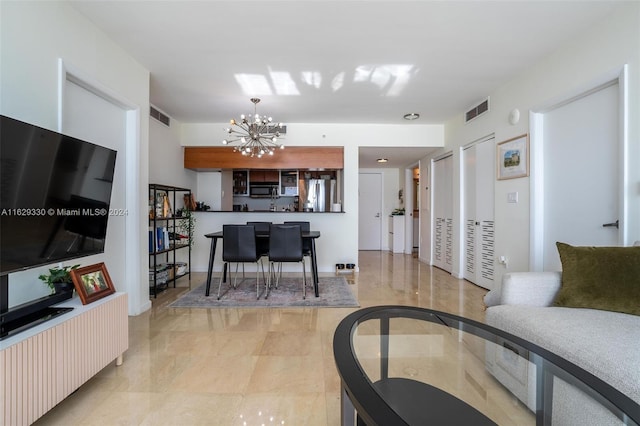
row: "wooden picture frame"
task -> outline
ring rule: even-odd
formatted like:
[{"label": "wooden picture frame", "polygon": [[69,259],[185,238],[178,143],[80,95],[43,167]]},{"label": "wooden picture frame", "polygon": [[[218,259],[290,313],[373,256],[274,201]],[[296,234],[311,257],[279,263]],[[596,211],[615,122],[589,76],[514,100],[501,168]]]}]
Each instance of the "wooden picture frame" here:
[{"label": "wooden picture frame", "polygon": [[104,263],[100,263],[83,267],[71,271],[71,275],[75,288],[81,299],[83,305],[91,303],[108,295],[115,293],[115,289]]},{"label": "wooden picture frame", "polygon": [[497,144],[496,149],[497,158],[496,162],[497,170],[497,179],[500,180],[512,179],[529,176],[529,141],[528,134],[524,134],[504,141]]}]

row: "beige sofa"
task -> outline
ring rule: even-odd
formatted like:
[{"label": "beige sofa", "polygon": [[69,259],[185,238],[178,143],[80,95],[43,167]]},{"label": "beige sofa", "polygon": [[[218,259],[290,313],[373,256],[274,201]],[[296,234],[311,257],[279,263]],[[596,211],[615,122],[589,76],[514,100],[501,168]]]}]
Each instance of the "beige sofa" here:
[{"label": "beige sofa", "polygon": [[[640,316],[603,310],[552,306],[561,285],[561,272],[522,272],[506,274],[500,286],[488,293],[485,297],[487,323],[542,347],[566,359],[608,383],[640,405]],[[535,412],[535,367],[524,359],[514,355],[511,348],[487,348],[486,368],[522,402]],[[567,389],[561,385],[554,389],[554,413],[553,424],[600,425],[623,423],[579,391]]]}]

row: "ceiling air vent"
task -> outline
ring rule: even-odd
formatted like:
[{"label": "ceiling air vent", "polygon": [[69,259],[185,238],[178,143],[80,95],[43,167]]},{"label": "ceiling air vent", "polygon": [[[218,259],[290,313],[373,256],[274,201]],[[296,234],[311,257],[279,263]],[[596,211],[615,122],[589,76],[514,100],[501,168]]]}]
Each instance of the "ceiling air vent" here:
[{"label": "ceiling air vent", "polygon": [[170,117],[169,117],[158,110],[152,106],[150,106],[150,115],[153,119],[154,118],[169,127],[170,127]]},{"label": "ceiling air vent", "polygon": [[285,125],[279,128],[275,125],[271,124],[273,125],[268,125],[265,131],[265,134],[274,134],[278,131],[281,135],[285,135],[287,132],[287,126]]},{"label": "ceiling air vent", "polygon": [[489,111],[489,97],[479,104],[469,110],[465,114],[465,122],[469,122],[474,119],[486,112]]}]

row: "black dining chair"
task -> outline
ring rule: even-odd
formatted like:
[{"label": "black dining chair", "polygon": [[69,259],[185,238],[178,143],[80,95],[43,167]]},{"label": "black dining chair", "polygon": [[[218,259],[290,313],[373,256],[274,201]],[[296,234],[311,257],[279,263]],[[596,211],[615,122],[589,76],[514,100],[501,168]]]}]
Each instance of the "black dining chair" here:
[{"label": "black dining chair", "polygon": [[[269,247],[269,260],[270,264],[269,271],[269,282],[267,285],[267,293],[266,298],[271,287],[271,280],[276,277],[275,287],[277,290],[282,273],[282,262],[301,262],[303,270],[303,281],[302,285],[303,291],[303,298],[306,298],[306,270],[304,261],[302,232],[299,225],[292,225],[279,224],[270,226]],[[277,277],[275,272],[274,263],[279,263]]]},{"label": "black dining chair", "polygon": [[[246,224],[249,225],[253,225],[255,228],[256,234],[268,235],[270,230],[270,226],[273,222],[259,221],[247,221]],[[256,240],[257,249],[258,253],[262,256],[268,256],[269,250],[269,239],[265,237],[257,237]]]},{"label": "black dining chair", "polygon": [[256,242],[256,233],[254,225],[223,225],[223,250],[222,257],[224,262],[223,271],[220,278],[218,293],[218,300],[221,296],[221,288],[224,275],[224,269],[229,268],[229,279],[231,282],[231,272],[230,263],[236,263],[236,268],[235,275],[232,287],[237,289],[238,267],[242,264],[242,283],[245,279],[244,263],[251,262],[256,263],[256,291],[257,299],[259,299],[259,291],[260,285],[259,278],[260,266],[262,266],[263,279],[265,282],[265,291],[268,287],[264,276],[264,266],[262,262],[262,257],[257,249]]},{"label": "black dining chair", "polygon": [[[310,270],[311,268],[311,264],[312,248],[311,250],[312,240],[310,239],[303,239],[303,256],[309,257],[310,263]],[[284,224],[287,225],[299,225],[302,232],[310,232],[310,221],[285,221]]]}]

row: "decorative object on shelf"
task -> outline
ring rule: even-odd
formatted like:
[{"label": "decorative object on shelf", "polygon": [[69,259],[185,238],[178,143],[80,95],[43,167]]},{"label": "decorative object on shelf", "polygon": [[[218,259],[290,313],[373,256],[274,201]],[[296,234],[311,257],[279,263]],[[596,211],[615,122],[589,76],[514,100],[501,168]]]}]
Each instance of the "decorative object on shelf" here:
[{"label": "decorative object on shelf", "polygon": [[155,195],[155,212],[153,216],[150,213],[150,218],[164,218],[167,211],[166,208],[168,208],[168,199],[165,205],[165,199],[167,196],[167,192],[157,192]]},{"label": "decorative object on shelf", "polygon": [[72,292],[74,288],[74,284],[71,275],[71,271],[76,269],[81,265],[66,266],[61,268],[57,267],[49,269],[49,274],[42,274],[37,277],[50,287],[52,294],[59,294],[65,292]]},{"label": "decorative object on shelf", "polygon": [[224,129],[229,134],[236,139],[223,140],[222,144],[227,145],[239,142],[239,146],[234,146],[234,151],[240,152],[242,155],[261,158],[264,154],[273,155],[276,148],[284,149],[284,145],[276,143],[281,136],[280,130],[284,127],[282,123],[272,123],[272,117],[260,116],[256,111],[260,98],[252,98],[250,99],[254,106],[254,114],[249,116],[241,115],[239,123],[234,119],[230,120],[231,127]]},{"label": "decorative object on shelf", "polygon": [[165,193],[164,197],[163,198],[163,217],[168,218],[172,217],[172,211],[170,202],[167,194]]},{"label": "decorative object on shelf", "polygon": [[89,304],[110,294],[115,293],[115,289],[107,270],[105,264],[103,262],[72,270],[71,275],[76,290],[79,295],[83,305]]},{"label": "decorative object on shelf", "polygon": [[186,193],[183,197],[185,208],[185,209],[192,210],[190,211],[196,210],[197,203],[195,199],[195,196],[191,193],[187,194]]},{"label": "decorative object on shelf", "polygon": [[497,144],[496,150],[497,154],[497,179],[501,180],[525,177],[529,175],[529,144],[528,135],[524,134],[507,140]]}]

